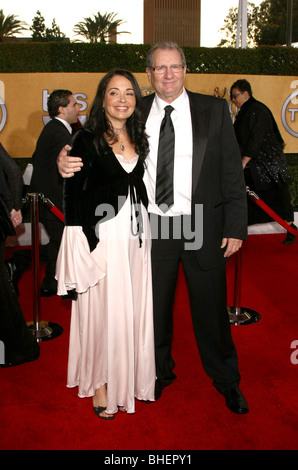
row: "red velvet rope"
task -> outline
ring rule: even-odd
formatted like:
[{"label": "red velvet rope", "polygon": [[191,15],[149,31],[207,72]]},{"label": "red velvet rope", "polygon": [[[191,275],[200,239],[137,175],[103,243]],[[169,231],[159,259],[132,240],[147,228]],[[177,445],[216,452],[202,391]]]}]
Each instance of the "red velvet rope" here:
[{"label": "red velvet rope", "polygon": [[65,222],[63,213],[58,209],[56,208],[58,207],[54,206],[51,209],[50,208],[51,212],[59,218],[63,223]]},{"label": "red velvet rope", "polygon": [[[288,224],[269,207],[265,202],[261,200],[257,194],[249,190],[247,186],[247,191],[250,198],[270,216],[277,222],[287,230],[287,231],[296,236],[298,235],[298,231]],[[48,199],[43,199],[44,204],[50,209],[52,213],[58,217],[63,223],[65,222],[63,213]]]},{"label": "red velvet rope", "polygon": [[247,191],[250,198],[260,207],[270,216],[277,222],[287,230],[287,231],[296,236],[298,236],[298,231],[288,224],[270,208],[265,202],[261,200],[257,194],[251,191],[250,191],[249,187],[247,187]]},{"label": "red velvet rope", "polygon": [[50,211],[64,223],[65,222],[63,213],[48,199],[47,198],[43,198],[43,202]]}]

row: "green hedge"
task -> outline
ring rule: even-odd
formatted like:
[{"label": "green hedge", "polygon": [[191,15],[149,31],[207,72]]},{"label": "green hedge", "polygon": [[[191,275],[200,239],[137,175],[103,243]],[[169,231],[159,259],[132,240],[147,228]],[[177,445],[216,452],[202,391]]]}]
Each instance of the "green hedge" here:
[{"label": "green hedge", "polygon": [[[63,72],[105,72],[117,67],[126,68],[134,72],[144,72],[146,64],[146,55],[151,46],[147,44],[136,45],[132,44],[117,44],[63,43],[56,42],[40,43],[27,42],[29,43],[0,43],[0,72],[5,73]],[[298,49],[290,47],[268,46],[263,46],[253,49],[219,48],[205,48],[187,47],[183,48],[186,56],[189,73],[214,73],[245,74],[290,75],[297,75],[298,67]]]}]

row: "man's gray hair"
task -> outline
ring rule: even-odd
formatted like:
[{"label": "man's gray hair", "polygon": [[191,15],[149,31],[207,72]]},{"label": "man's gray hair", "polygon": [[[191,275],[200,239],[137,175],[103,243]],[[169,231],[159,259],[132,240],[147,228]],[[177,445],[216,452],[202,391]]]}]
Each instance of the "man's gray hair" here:
[{"label": "man's gray hair", "polygon": [[186,61],[185,56],[183,51],[176,43],[169,41],[164,41],[166,42],[161,42],[154,45],[149,51],[147,55],[147,59],[146,64],[149,68],[153,66],[153,55],[155,51],[159,49],[164,50],[177,50],[179,53],[181,57],[182,65],[184,66],[186,65]]}]

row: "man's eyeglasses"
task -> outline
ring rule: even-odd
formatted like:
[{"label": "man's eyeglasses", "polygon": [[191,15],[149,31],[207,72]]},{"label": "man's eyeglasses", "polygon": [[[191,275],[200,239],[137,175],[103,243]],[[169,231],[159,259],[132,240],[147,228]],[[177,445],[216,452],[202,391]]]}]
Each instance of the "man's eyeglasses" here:
[{"label": "man's eyeglasses", "polygon": [[166,72],[169,68],[173,73],[178,73],[182,71],[184,68],[184,66],[180,64],[175,64],[168,66],[163,65],[152,67],[151,68],[156,74],[162,74]]},{"label": "man's eyeglasses", "polygon": [[232,99],[235,99],[241,94],[243,93],[241,92],[234,94],[231,95]]}]

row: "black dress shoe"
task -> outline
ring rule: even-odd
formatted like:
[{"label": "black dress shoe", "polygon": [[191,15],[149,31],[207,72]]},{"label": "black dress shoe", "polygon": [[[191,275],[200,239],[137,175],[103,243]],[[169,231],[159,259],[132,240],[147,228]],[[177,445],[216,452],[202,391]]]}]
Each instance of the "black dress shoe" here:
[{"label": "black dress shoe", "polygon": [[[297,237],[293,234],[289,232],[288,231],[285,239],[282,243],[287,245],[288,244],[293,244],[295,242],[296,238]],[[292,225],[290,226],[296,230],[298,230],[298,229],[294,224],[290,224]],[[298,232],[297,233],[298,235]]]},{"label": "black dress shoe", "polygon": [[45,288],[41,288],[40,291],[41,298],[42,297],[49,297],[53,296],[57,294],[57,291],[55,290]]},{"label": "black dress shoe", "polygon": [[245,414],[249,412],[249,409],[245,398],[242,393],[238,387],[222,392],[226,400],[226,404],[229,409],[233,412],[237,414]]},{"label": "black dress shoe", "polygon": [[9,258],[5,260],[5,264],[8,272],[9,278],[10,281],[17,295],[18,296],[19,296],[18,285],[19,275],[17,267],[13,259],[11,258]]},{"label": "black dress shoe", "polygon": [[69,290],[67,294],[63,295],[62,298],[64,300],[74,300],[76,301],[78,297],[77,292],[76,293],[75,289],[71,289],[73,290]]},{"label": "black dress shoe", "polygon": [[52,296],[57,295],[57,281],[48,277],[45,277],[42,282],[40,289],[40,295],[43,297],[48,297]]},{"label": "black dress shoe", "polygon": [[161,397],[163,388],[166,386],[157,379],[155,385],[155,401],[156,401]]}]

